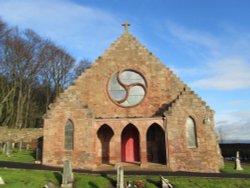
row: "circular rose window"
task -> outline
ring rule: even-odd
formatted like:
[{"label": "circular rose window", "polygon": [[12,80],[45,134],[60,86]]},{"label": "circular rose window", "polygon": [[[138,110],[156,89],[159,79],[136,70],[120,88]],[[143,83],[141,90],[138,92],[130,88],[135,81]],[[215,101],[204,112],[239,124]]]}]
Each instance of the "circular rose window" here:
[{"label": "circular rose window", "polygon": [[131,107],[136,105],[140,103],[144,98],[146,94],[146,82],[143,76],[140,74],[134,71],[130,70],[125,70],[123,71],[114,73],[111,78],[108,85],[108,91],[109,95],[113,102],[121,106],[126,107]]}]

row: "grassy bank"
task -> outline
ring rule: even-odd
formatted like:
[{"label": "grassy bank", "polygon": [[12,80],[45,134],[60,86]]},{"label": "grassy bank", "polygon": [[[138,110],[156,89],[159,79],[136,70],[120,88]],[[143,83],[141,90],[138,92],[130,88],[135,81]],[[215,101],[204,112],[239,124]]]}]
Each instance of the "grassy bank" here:
[{"label": "grassy bank", "polygon": [[250,174],[250,163],[242,163],[241,165],[243,169],[242,171],[238,171],[234,169],[234,164],[236,164],[232,161],[225,161],[224,169],[221,170],[221,172],[226,173],[239,173],[246,174]]},{"label": "grassy bank", "polygon": [[[0,168],[0,176],[2,176],[6,184],[3,188],[36,188],[43,187],[47,182],[52,182],[58,186],[61,181],[61,172],[44,171],[32,170],[24,170],[10,169]],[[250,179],[237,179],[215,178],[208,178],[174,177],[169,177],[170,182],[177,188],[231,188],[243,188],[250,187]],[[115,187],[116,181],[115,176],[95,175],[74,174],[75,178],[75,184],[77,188],[108,188]],[[161,186],[160,178],[153,176],[125,176],[125,181],[133,180],[138,181],[140,180],[143,181],[147,188],[157,188]]]},{"label": "grassy bank", "polygon": [[[43,187],[46,183],[51,182],[58,186],[60,185],[61,181],[61,172],[30,170],[9,169],[5,168],[0,168],[0,175],[4,180],[7,184],[2,188],[36,188]],[[238,188],[243,188],[250,187],[250,179],[238,179],[216,178],[205,178],[183,177],[168,177],[172,185],[176,188]],[[79,174],[75,173],[75,186],[81,188],[110,188],[115,187],[116,183],[116,177],[107,175],[107,176]],[[17,150],[12,152],[10,158],[0,152],[0,160],[7,161],[23,162],[27,163],[31,163],[35,160],[34,155],[32,151],[24,151],[20,152]],[[130,181],[143,181],[147,188],[156,188],[161,187],[161,182],[160,177],[154,176],[125,176],[125,182]],[[225,161],[225,167],[221,172],[228,173],[245,173],[250,174],[250,164],[242,163],[243,171],[238,171],[234,170],[234,162]]]},{"label": "grassy bank", "polygon": [[12,151],[9,157],[4,154],[1,151],[0,156],[0,161],[8,161],[17,162],[30,163],[34,162],[35,158],[35,155],[33,151],[29,150],[28,151],[24,150],[20,152],[21,151],[17,150],[18,149]]}]

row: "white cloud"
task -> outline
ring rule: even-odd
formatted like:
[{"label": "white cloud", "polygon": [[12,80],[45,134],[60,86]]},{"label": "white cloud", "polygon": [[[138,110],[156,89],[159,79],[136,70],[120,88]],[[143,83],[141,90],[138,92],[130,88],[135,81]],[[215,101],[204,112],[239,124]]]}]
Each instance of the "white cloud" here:
[{"label": "white cloud", "polygon": [[17,25],[22,28],[31,28],[41,35],[49,38],[65,48],[76,56],[95,58],[102,53],[107,46],[121,30],[119,27],[120,23],[117,17],[106,11],[91,7],[81,5],[65,0],[21,0],[23,1],[15,0],[0,0],[0,16],[3,20],[12,25]]},{"label": "white cloud", "polygon": [[[191,87],[200,91],[204,89],[209,90],[205,95],[203,91],[202,93],[206,96],[212,93],[210,100],[215,107],[217,107],[215,117],[217,130],[223,135],[223,140],[230,141],[250,141],[250,119],[249,100],[247,94],[250,90],[250,55],[249,51],[250,47],[250,36],[249,32],[232,27],[234,26],[220,29],[220,33],[215,33],[210,28],[209,32],[192,29],[184,27],[172,22],[166,22],[161,29],[157,28],[157,35],[162,39],[175,46],[187,55],[189,59],[186,61],[194,61],[192,62],[183,62],[184,68],[177,67],[179,62],[174,62],[173,70],[182,77],[185,77]],[[231,103],[227,101],[231,99]],[[235,28],[233,30],[229,28]]]},{"label": "white cloud", "polygon": [[204,66],[204,68],[210,75],[211,76],[195,81],[194,81],[190,84],[192,87],[209,89],[228,90],[241,89],[250,88],[250,73],[249,75],[250,69],[250,64],[248,64],[245,60],[241,59],[235,59],[231,58],[233,59],[222,59],[224,60],[215,61]]},{"label": "white cloud", "polygon": [[202,32],[189,29],[186,28],[174,23],[174,22],[167,21],[166,24],[166,26],[168,30],[170,33],[181,41],[186,43],[199,45],[202,46],[210,48],[217,48],[218,44],[217,40],[211,35],[210,34],[206,32]]},{"label": "white cloud", "polygon": [[[221,31],[220,37],[214,33],[210,33],[198,30],[190,29],[184,27],[172,22],[167,21],[164,26],[165,33],[168,32],[171,36],[171,42],[179,45],[188,55],[192,57],[195,62],[192,64],[196,67],[189,67],[188,70],[175,67],[181,76],[191,79],[190,85],[195,88],[202,89],[233,90],[250,88],[250,56],[249,52],[250,46],[250,35],[246,32],[238,31],[238,33],[233,32],[233,33],[226,30]],[[157,35],[166,40],[167,40],[161,32]]]},{"label": "white cloud", "polygon": [[227,102],[226,106],[227,105],[231,107],[236,107],[244,105],[248,105],[249,106],[250,105],[250,101],[248,100],[235,100],[237,101],[233,101]]},{"label": "white cloud", "polygon": [[217,132],[219,132],[220,139],[225,142],[230,141],[240,142],[244,142],[245,141],[250,142],[250,121],[248,122],[243,122],[245,123],[239,122],[233,122],[229,123],[225,126],[217,126]]},{"label": "white cloud", "polygon": [[216,115],[217,119],[216,126],[217,131],[221,137],[222,140],[227,142],[228,141],[245,141],[249,142],[250,140],[250,110],[242,110],[240,111],[225,111],[220,113]]}]

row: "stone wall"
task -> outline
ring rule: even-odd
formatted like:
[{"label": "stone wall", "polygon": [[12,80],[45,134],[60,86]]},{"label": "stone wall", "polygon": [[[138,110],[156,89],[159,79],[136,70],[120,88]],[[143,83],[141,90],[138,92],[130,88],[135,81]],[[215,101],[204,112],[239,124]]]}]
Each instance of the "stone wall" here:
[{"label": "stone wall", "polygon": [[[162,108],[165,108],[169,103],[175,99],[179,92],[183,89],[184,85],[176,76],[173,72],[166,67],[130,34],[125,33],[114,43],[111,46],[101,57],[97,59],[93,66],[81,75],[69,89],[65,93],[70,92],[70,90],[74,90],[79,97],[81,101],[88,105],[88,108],[94,113],[96,118],[106,118],[141,117],[149,117],[162,115]],[[146,96],[140,104],[130,108],[121,107],[111,101],[107,89],[109,80],[114,73],[118,71],[122,71],[124,70],[133,70],[137,71],[144,76],[147,84],[146,92]]]},{"label": "stone wall", "polygon": [[[59,96],[54,104],[50,105],[50,109],[44,118],[44,137],[43,164],[54,166],[61,166],[64,159],[70,158],[74,168],[92,168],[101,163],[101,146],[97,137],[98,128],[107,123],[114,132],[114,136],[111,142],[110,162],[115,163],[121,161],[121,151],[120,147],[122,130],[131,123],[138,129],[140,137],[140,161],[143,165],[147,163],[146,132],[150,125],[155,121],[154,118],[159,118],[160,121],[164,118],[163,112],[165,112],[167,131],[162,122],[155,122],[160,126],[165,130],[167,140],[166,145],[168,153],[167,165],[174,171],[181,170],[207,172],[219,172],[220,155],[218,152],[218,145],[214,133],[214,128],[213,111],[186,85],[168,68],[166,67],[130,34],[126,31],[102,56],[98,58],[91,68],[84,73],[66,90]],[[135,106],[129,108],[120,106],[111,101],[107,89],[109,81],[112,76],[116,71],[133,70],[140,73],[146,79],[146,93],[145,97],[141,103]],[[190,115],[196,123],[198,143],[198,148],[194,149],[187,148],[185,137],[185,121]],[[72,151],[64,151],[64,130],[66,122],[70,119],[74,124],[74,147]]]},{"label": "stone wall", "polygon": [[[205,105],[203,101],[194,94],[191,90],[187,88],[187,89],[182,92],[177,101],[170,105],[169,110],[165,113],[166,117],[168,134],[169,154],[169,161],[171,170],[176,171],[213,172],[219,172],[219,167],[221,163],[221,156],[219,151],[215,133],[214,126],[213,111],[209,110]],[[196,133],[197,143],[197,147],[189,148],[187,144],[185,123],[188,117],[192,118],[194,120]]]},{"label": "stone wall", "polygon": [[[94,146],[94,130],[92,126],[92,121],[90,120],[91,114],[84,104],[80,101],[79,101],[77,96],[73,92],[66,95],[61,95],[59,102],[55,103],[51,108],[53,108],[53,111],[49,111],[46,116],[44,129],[43,156],[43,164],[53,166],[63,166],[63,160],[67,158],[67,159],[71,160],[73,168],[77,168],[79,166],[83,167],[88,168],[88,165],[93,164]],[[73,150],[64,150],[64,143],[65,123],[69,120],[73,121],[74,133],[74,139]]]},{"label": "stone wall", "polygon": [[43,129],[41,128],[34,128],[16,129],[11,129],[4,127],[0,127],[0,141],[3,142],[9,141],[16,142],[22,141],[28,143],[33,142],[31,141],[39,138],[43,136]]}]

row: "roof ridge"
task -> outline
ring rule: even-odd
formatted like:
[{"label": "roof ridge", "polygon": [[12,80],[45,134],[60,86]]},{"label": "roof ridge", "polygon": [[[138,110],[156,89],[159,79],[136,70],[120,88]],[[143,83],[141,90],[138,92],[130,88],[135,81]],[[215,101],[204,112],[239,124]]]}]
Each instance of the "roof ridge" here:
[{"label": "roof ridge", "polygon": [[203,103],[208,110],[214,111],[200,96],[193,90],[187,85],[186,86],[186,90],[189,90],[192,94],[196,96],[199,101]]},{"label": "roof ridge", "polygon": [[167,112],[168,113],[169,113],[173,111],[177,106],[182,99],[188,95],[185,94],[191,94],[195,96],[200,102],[204,104],[206,109],[213,112],[213,111],[209,105],[207,105],[207,103],[193,91],[190,87],[185,84],[184,86],[177,96],[167,107],[166,111],[164,112],[163,113],[165,117]]},{"label": "roof ridge", "polygon": [[[73,103],[77,105],[79,109],[83,109],[87,110],[88,109],[89,111],[88,105],[83,103],[84,102],[80,100],[75,90],[72,89],[73,86],[70,86],[70,87],[66,89],[57,96],[55,100],[51,103],[50,103],[48,108],[46,112],[43,116],[45,119],[49,117],[55,108],[64,102],[74,102],[76,103]],[[70,96],[69,94],[70,92]]]}]

